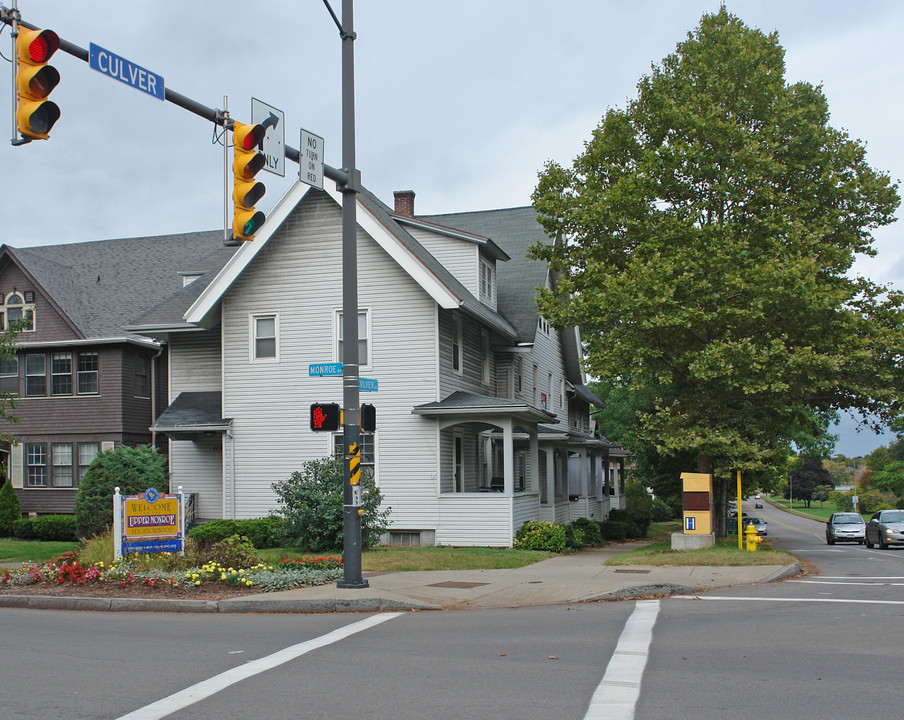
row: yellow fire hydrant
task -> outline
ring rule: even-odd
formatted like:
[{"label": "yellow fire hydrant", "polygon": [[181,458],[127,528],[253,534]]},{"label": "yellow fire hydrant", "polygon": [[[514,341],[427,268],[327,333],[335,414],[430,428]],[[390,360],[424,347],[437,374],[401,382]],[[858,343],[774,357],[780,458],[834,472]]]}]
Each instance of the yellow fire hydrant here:
[{"label": "yellow fire hydrant", "polygon": [[754,525],[748,524],[745,529],[746,550],[752,552],[757,550],[757,546],[762,542],[762,538],[760,538]]}]

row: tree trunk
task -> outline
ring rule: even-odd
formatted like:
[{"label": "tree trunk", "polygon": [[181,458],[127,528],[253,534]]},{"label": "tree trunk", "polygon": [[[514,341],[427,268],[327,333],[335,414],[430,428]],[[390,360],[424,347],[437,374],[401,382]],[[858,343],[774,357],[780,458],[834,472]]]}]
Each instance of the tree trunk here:
[{"label": "tree trunk", "polygon": [[[713,485],[714,514],[713,521],[714,530],[717,537],[725,537],[727,533],[726,523],[727,517],[728,483],[714,478]],[[711,456],[701,454],[698,458],[698,472],[704,474],[713,475],[713,460]]]}]

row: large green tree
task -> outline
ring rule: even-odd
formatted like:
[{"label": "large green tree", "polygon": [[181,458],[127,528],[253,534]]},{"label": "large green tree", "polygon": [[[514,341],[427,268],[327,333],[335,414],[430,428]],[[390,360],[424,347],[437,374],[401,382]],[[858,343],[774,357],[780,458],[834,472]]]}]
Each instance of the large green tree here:
[{"label": "large green tree", "polygon": [[897,186],[867,163],[864,145],[830,126],[827,101],[819,86],[785,82],[784,51],[775,35],[752,29],[724,9],[704,17],[683,43],[639,82],[637,96],[624,110],[610,109],[570,168],[551,161],[541,174],[532,199],[552,242],[534,247],[533,256],[547,261],[557,276],[555,289],[539,291],[540,312],[558,326],[580,325],[587,344],[587,370],[599,377],[625,377],[639,394],[656,397],[651,408],[637,416],[636,436],[665,454],[693,453],[700,471],[715,473],[723,510],[735,471],[771,472],[782,466],[793,438],[821,435],[820,417],[842,410],[875,415],[874,424],[893,420],[901,414],[902,370],[902,294],[849,273],[858,254],[874,255],[872,230],[891,222],[899,201]]}]

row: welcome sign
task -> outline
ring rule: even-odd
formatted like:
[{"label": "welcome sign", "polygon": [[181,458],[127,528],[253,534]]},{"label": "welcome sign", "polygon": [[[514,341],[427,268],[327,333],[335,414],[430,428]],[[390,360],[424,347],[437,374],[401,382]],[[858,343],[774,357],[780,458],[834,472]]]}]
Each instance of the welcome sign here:
[{"label": "welcome sign", "polygon": [[124,555],[139,553],[177,552],[184,554],[184,532],[183,495],[180,488],[176,495],[162,494],[152,487],[143,493],[132,496],[122,496],[116,487],[114,498],[114,525],[117,529],[115,555],[118,558]]}]

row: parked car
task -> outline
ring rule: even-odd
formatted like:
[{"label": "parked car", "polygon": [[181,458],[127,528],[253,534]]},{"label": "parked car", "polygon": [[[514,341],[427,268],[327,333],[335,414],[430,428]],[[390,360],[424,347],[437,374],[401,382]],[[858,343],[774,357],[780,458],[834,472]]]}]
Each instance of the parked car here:
[{"label": "parked car", "polygon": [[754,516],[752,517],[742,518],[742,523],[745,533],[747,525],[753,525],[756,529],[758,535],[767,536],[767,522],[761,518]]},{"label": "parked car", "polygon": [[858,513],[848,512],[841,512],[832,514],[826,524],[826,542],[830,545],[840,542],[848,541],[863,544],[865,536],[865,523],[863,519]]},{"label": "parked car", "polygon": [[882,510],[875,513],[866,525],[864,542],[867,548],[871,548],[876,545],[885,550],[890,544],[899,544],[904,545],[904,510]]}]

